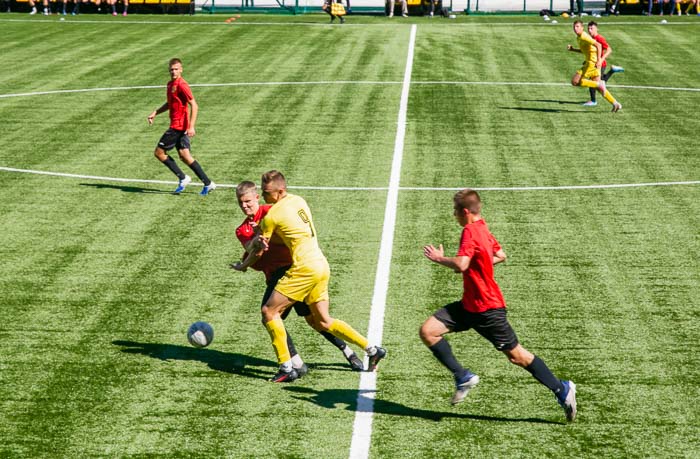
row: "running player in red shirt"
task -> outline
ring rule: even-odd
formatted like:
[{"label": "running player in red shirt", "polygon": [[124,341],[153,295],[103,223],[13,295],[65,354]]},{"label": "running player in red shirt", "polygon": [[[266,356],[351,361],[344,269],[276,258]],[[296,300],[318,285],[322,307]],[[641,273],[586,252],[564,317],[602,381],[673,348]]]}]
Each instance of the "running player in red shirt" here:
[{"label": "running player in red shirt", "polygon": [[[265,274],[266,282],[266,288],[261,305],[265,304],[271,295],[278,282],[282,278],[293,263],[290,251],[282,241],[274,238],[270,240],[268,250],[256,261],[248,266],[245,260],[252,260],[246,256],[253,250],[250,244],[255,237],[258,225],[273,205],[260,205],[256,185],[250,181],[244,181],[237,186],[236,191],[239,206],[246,216],[245,220],[236,230],[236,236],[246,251],[243,257],[244,261],[230,265],[233,269],[244,271],[249,267]],[[363,362],[342,339],[336,337],[328,332],[317,330],[325,338],[343,352],[344,356],[354,371],[360,371],[364,370]],[[293,367],[299,376],[303,376],[308,370],[296,350],[289,333],[287,333],[287,343],[292,359]],[[292,306],[298,315],[304,317],[307,323],[314,329],[314,323],[309,306],[302,302],[297,302]],[[284,321],[292,308],[288,308],[281,316]]]},{"label": "running player in red shirt", "polygon": [[576,385],[571,381],[563,381],[555,377],[543,361],[525,349],[519,342],[506,317],[506,305],[499,287],[494,278],[494,264],[504,261],[507,256],[491,233],[481,215],[481,202],[477,191],[466,189],[454,195],[454,216],[463,228],[459,250],[455,257],[445,257],[442,245],[437,248],[431,245],[424,246],[424,255],[430,260],[461,273],[464,289],[462,299],[449,304],[438,310],[422,324],[420,331],[421,339],[439,361],[454,374],[456,390],[452,398],[452,405],[462,402],[470,390],[478,384],[480,378],[458,362],[448,342],[442,337],[448,333],[466,331],[472,328],[507,356],[511,362],[526,369],[541,383],[551,390],[564,410],[568,421],[573,421],[576,416]]},{"label": "running player in red shirt", "polygon": [[[166,152],[173,148],[177,149],[181,160],[186,163],[202,182],[204,186],[200,193],[203,197],[216,188],[216,184],[208,178],[197,161],[190,155],[190,138],[195,136],[195,127],[198,111],[198,106],[188,84],[181,76],[183,69],[180,59],[174,58],[169,61],[169,70],[171,78],[167,86],[167,101],[160,107],[152,112],[147,118],[149,125],[153,124],[154,118],[159,114],[169,110],[170,120],[170,127],[162,136],[155,150],[154,155],[179,178],[179,183],[174,193],[179,195],[191,181],[190,177],[184,174],[177,164]],[[188,104],[191,108],[191,117],[188,110]]]},{"label": "running player in red shirt", "polygon": [[[619,66],[611,65],[610,69],[606,74],[607,64],[606,60],[612,52],[612,49],[609,45],[604,37],[598,33],[598,24],[594,21],[590,21],[587,25],[587,29],[590,36],[599,43],[602,45],[602,54],[601,59],[602,61],[600,69],[601,79],[607,83],[610,77],[615,73],[624,72],[624,68]],[[590,101],[583,103],[584,106],[597,106],[596,95],[596,90],[593,88],[589,88],[590,97]]]}]

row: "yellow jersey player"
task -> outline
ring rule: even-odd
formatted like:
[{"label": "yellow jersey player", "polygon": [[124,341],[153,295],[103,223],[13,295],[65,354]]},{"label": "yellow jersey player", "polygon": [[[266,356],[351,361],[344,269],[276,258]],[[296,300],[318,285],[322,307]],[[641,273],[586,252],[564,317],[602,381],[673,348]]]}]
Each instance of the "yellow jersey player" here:
[{"label": "yellow jersey player", "polygon": [[273,170],[262,175],[262,191],[265,202],[274,204],[260,223],[260,235],[254,239],[254,246],[258,251],[267,249],[269,239],[274,236],[279,237],[290,250],[292,257],[292,265],[277,284],[272,294],[262,308],[263,323],[270,335],[280,368],[277,374],[272,378],[272,382],[290,382],[297,378],[287,345],[286,331],[280,315],[299,300],[309,305],[317,330],[326,331],[339,338],[363,348],[369,356],[368,371],[374,371],[379,361],[386,356],[386,350],[378,346],[370,346],[368,340],[348,324],[331,316],[329,312],[329,298],[328,289],[330,270],[328,263],[319,246],[311,212],[305,200],[299,196],[287,193],[286,180],[281,172]]},{"label": "yellow jersey player", "polygon": [[579,48],[575,48],[570,44],[566,46],[569,51],[582,53],[585,58],[582,68],[577,71],[573,76],[571,82],[572,86],[581,86],[591,88],[596,88],[602,94],[605,99],[613,105],[612,111],[617,112],[623,107],[612,95],[606,88],[605,81],[600,79],[600,70],[602,63],[602,45],[585,32],[582,21],[578,20],[573,23],[573,29],[576,35]]}]

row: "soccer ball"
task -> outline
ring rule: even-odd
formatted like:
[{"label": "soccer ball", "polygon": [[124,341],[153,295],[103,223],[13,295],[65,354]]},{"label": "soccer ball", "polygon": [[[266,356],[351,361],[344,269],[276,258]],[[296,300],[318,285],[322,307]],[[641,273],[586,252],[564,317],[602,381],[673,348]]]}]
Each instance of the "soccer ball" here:
[{"label": "soccer ball", "polygon": [[199,321],[192,324],[188,329],[187,336],[189,342],[193,347],[202,348],[208,346],[213,340],[214,336],[214,332],[212,327],[208,322]]}]

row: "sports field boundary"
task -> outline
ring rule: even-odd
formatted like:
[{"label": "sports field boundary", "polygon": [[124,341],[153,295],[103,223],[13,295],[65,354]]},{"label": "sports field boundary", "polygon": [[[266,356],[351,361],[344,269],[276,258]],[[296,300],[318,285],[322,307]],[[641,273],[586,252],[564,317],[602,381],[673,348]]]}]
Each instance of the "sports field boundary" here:
[{"label": "sports field boundary", "polygon": [[[287,85],[292,86],[315,85],[398,85],[403,83],[399,81],[331,80],[330,81],[264,82],[240,82],[218,83],[194,83],[189,85],[193,87],[206,88],[213,87],[236,87],[259,86],[282,86]],[[0,99],[51,95],[116,91],[166,89],[166,85],[138,85],[134,86],[108,87],[50,90],[44,91],[0,94]],[[412,81],[410,85],[447,85],[502,86],[530,86],[553,87],[571,87],[570,83],[558,82],[499,82],[477,81]],[[616,85],[610,84],[609,88],[688,92],[700,92],[700,88],[651,86],[639,85]]]},{"label": "sports field boundary", "polygon": [[[367,338],[371,344],[381,345],[388,287],[398,204],[398,198],[407,122],[408,103],[417,29],[416,25],[412,25],[410,32],[402,90],[400,100],[395,141],[379,254],[377,265]],[[377,372],[362,372],[360,382],[349,457],[353,459],[367,459],[370,451]],[[391,350],[387,351],[390,356]]]},{"label": "sports field boundary", "polygon": [[[688,180],[686,181],[673,181],[606,184],[574,185],[548,186],[491,187],[471,187],[478,191],[553,191],[612,189],[669,186],[687,186],[700,185],[700,180]],[[0,166],[0,172],[29,174],[76,179],[80,179],[124,183],[164,184],[171,185],[177,185],[178,181],[165,180],[109,177],[36,170]],[[339,186],[300,186],[289,186],[289,189],[320,191],[378,191],[385,192],[391,187],[361,187]],[[467,186],[458,187],[397,187],[397,191],[459,191]],[[223,184],[217,183],[217,188],[235,188],[238,184]],[[194,186],[204,185],[196,182],[190,182]]]}]

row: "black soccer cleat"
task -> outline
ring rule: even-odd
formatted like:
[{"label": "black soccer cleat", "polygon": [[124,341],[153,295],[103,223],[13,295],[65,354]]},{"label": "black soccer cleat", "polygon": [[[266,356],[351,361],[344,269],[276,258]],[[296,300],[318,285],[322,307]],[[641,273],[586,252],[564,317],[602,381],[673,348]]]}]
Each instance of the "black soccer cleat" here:
[{"label": "black soccer cleat", "polygon": [[349,363],[352,369],[352,371],[364,371],[364,365],[362,360],[354,353],[353,352],[350,356],[346,356],[346,359]]},{"label": "black soccer cleat", "polygon": [[277,383],[287,382],[291,382],[299,378],[297,371],[295,369],[291,369],[291,371],[287,372],[281,366],[277,373],[270,381]]},{"label": "black soccer cleat", "polygon": [[387,352],[384,348],[378,346],[374,346],[376,351],[375,354],[369,357],[369,365],[367,371],[371,372],[375,371],[380,360],[381,360],[386,356]]},{"label": "black soccer cleat", "polygon": [[297,374],[297,378],[301,378],[304,376],[308,373],[308,366],[304,363],[299,367],[293,369],[295,370]]}]

